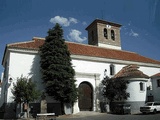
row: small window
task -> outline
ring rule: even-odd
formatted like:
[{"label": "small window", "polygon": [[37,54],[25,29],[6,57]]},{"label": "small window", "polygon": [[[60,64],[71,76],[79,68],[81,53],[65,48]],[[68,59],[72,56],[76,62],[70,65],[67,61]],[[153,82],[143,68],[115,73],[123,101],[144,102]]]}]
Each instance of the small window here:
[{"label": "small window", "polygon": [[145,87],[143,82],[140,82],[140,91],[145,91]]},{"label": "small window", "polygon": [[92,38],[92,41],[94,41],[94,34],[93,30],[91,34]]},{"label": "small window", "polygon": [[104,28],[104,36],[107,40],[108,39],[108,35],[107,30],[108,29]]},{"label": "small window", "polygon": [[7,72],[7,62],[5,62],[5,66],[4,73],[4,78],[6,78]]},{"label": "small window", "polygon": [[160,87],[160,79],[158,79],[157,82],[157,87]]},{"label": "small window", "polygon": [[114,40],[115,40],[115,34],[114,30],[111,30],[111,39]]},{"label": "small window", "polygon": [[115,67],[112,63],[110,66],[110,75],[114,75],[115,73]]}]

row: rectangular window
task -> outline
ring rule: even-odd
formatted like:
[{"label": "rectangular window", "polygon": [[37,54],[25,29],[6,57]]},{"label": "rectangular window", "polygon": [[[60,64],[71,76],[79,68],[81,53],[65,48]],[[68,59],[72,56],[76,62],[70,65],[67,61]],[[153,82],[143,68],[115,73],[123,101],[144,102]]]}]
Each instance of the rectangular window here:
[{"label": "rectangular window", "polygon": [[110,75],[114,75],[115,73],[115,67],[112,63],[110,66]]},{"label": "rectangular window", "polygon": [[4,73],[4,78],[6,78],[7,72],[7,62],[5,62],[5,66]]},{"label": "rectangular window", "polygon": [[142,82],[140,82],[140,91],[145,91],[145,84]]},{"label": "rectangular window", "polygon": [[107,30],[108,29],[104,28],[104,36],[107,40],[108,39],[108,35]]},{"label": "rectangular window", "polygon": [[160,79],[158,79],[157,82],[157,87],[160,87]]},{"label": "rectangular window", "polygon": [[111,39],[114,40],[115,40],[115,34],[114,30],[111,30]]}]

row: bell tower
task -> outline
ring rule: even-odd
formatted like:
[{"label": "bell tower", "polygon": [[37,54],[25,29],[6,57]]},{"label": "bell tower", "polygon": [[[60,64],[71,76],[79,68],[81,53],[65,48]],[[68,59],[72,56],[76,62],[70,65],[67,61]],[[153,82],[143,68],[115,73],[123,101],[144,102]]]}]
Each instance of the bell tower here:
[{"label": "bell tower", "polygon": [[109,48],[112,49],[116,49],[121,50],[121,46],[120,33],[120,29],[121,25],[116,23],[106,21],[98,19],[94,20],[86,29],[88,32],[88,44],[91,45],[95,45],[101,47]]}]

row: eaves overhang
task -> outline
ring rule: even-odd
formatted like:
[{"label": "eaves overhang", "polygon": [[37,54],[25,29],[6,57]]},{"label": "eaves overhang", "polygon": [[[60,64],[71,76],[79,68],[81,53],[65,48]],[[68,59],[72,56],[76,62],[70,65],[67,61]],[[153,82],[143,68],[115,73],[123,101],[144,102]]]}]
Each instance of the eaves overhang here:
[{"label": "eaves overhang", "polygon": [[74,59],[77,60],[75,59],[79,60],[83,60],[97,62],[109,63],[116,64],[123,64],[127,65],[134,64],[146,67],[151,67],[160,68],[160,64],[147,63],[141,62],[130,61],[124,60],[114,59],[99,57],[87,56],[79,55],[75,55],[71,54],[71,57],[74,61]]},{"label": "eaves overhang", "polygon": [[39,50],[38,52],[38,49],[35,48],[31,49],[32,48],[29,49],[23,48],[11,47],[6,45],[5,50],[3,56],[2,63],[1,63],[4,68],[5,62],[4,64],[6,57],[7,59],[7,55],[11,52],[18,52],[23,53],[34,54],[38,54]]}]

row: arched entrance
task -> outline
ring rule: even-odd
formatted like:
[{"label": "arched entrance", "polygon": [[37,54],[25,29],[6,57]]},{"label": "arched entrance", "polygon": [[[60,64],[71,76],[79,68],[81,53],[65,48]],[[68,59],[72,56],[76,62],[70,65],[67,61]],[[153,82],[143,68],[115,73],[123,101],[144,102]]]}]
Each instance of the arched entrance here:
[{"label": "arched entrance", "polygon": [[78,103],[80,111],[91,111],[93,107],[93,89],[90,83],[86,82],[82,82],[79,86],[79,94]]}]

